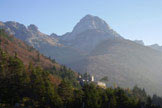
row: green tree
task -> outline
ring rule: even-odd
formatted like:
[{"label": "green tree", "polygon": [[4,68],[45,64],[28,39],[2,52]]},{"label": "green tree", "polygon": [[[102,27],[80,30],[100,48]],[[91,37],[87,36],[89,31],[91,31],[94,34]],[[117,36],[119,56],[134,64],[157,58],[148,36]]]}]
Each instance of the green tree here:
[{"label": "green tree", "polygon": [[71,106],[71,102],[73,101],[73,96],[74,98],[73,93],[73,89],[70,83],[71,82],[69,82],[65,80],[63,80],[59,86],[58,89],[58,93],[61,98],[63,102],[65,107],[67,107]]},{"label": "green tree", "polygon": [[84,95],[84,99],[83,97],[84,101],[83,100],[84,103],[86,108],[100,108],[102,104],[102,99],[100,95],[100,92],[97,90],[95,85],[93,84],[85,84],[83,87]]}]

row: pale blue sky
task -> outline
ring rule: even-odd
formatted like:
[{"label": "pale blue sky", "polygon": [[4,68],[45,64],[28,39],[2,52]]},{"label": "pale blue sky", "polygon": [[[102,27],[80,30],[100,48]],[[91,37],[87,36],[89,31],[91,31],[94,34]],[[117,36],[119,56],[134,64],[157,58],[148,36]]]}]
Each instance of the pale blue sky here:
[{"label": "pale blue sky", "polygon": [[0,0],[0,21],[16,21],[22,23],[26,25],[33,24],[37,25],[41,31],[48,34],[52,33],[63,34],[67,32],[71,31],[74,26],[81,18],[87,14],[90,14],[101,17],[103,19],[115,30],[124,37],[131,40],[138,39],[144,40],[145,44],[150,44],[157,43],[162,45],[162,0]]}]

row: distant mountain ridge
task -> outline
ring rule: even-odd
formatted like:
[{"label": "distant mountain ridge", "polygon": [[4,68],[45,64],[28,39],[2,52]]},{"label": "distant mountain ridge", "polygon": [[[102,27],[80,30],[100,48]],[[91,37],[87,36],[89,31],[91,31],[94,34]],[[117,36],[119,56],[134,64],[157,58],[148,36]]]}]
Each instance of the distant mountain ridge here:
[{"label": "distant mountain ridge", "polygon": [[27,27],[22,24],[19,23],[14,21],[9,21],[5,22],[1,22],[0,27],[0,29],[5,29],[10,35],[14,35],[17,38],[22,40],[26,42],[30,45],[34,47],[37,46],[38,48],[41,43],[45,44],[49,44],[54,46],[55,44],[57,47],[58,43],[57,45],[57,39],[52,38],[48,35],[40,32],[38,29],[38,27],[33,24],[32,24]]},{"label": "distant mountain ridge", "polygon": [[136,43],[141,45],[145,45],[143,41],[141,40],[134,40],[135,43],[136,41]]},{"label": "distant mountain ridge", "polygon": [[137,42],[136,43],[141,45],[147,46],[155,50],[162,52],[162,46],[158,45],[159,44],[146,45],[144,43],[142,40],[136,40],[133,42]]},{"label": "distant mountain ridge", "polygon": [[154,45],[149,45],[149,47],[150,47],[161,52],[162,52],[162,46],[161,46],[157,44],[152,44]]},{"label": "distant mountain ridge", "polygon": [[14,23],[9,26],[8,24],[4,23],[0,23],[0,28],[5,28],[9,32],[14,33],[16,37],[24,41],[38,50],[43,54],[49,57],[54,58],[60,63],[70,67],[75,70],[81,73],[87,72],[95,76],[96,80],[100,80],[103,76],[108,76],[109,80],[108,85],[112,86],[115,82],[118,86],[125,87],[132,87],[137,84],[141,87],[147,88],[148,92],[151,94],[156,93],[162,95],[162,81],[160,77],[162,74],[162,53],[154,48],[149,46],[145,46],[142,41],[133,41],[125,39],[112,29],[110,27],[105,21],[98,17],[90,15],[87,15],[81,19],[74,28],[71,33],[69,32],[62,36],[57,36],[57,34],[46,35],[46,34],[40,32],[37,27],[32,25],[27,28],[20,24],[16,24]]}]

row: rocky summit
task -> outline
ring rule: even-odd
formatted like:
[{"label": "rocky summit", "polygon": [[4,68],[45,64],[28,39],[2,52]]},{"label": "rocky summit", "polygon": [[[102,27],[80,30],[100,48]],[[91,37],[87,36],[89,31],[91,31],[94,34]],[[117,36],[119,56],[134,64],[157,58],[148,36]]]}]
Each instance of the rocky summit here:
[{"label": "rocky summit", "polygon": [[98,30],[106,32],[108,32],[110,29],[109,25],[103,20],[96,16],[88,15],[87,15],[81,19],[74,28],[72,32],[74,36],[75,35],[78,34],[87,30],[95,29]]}]

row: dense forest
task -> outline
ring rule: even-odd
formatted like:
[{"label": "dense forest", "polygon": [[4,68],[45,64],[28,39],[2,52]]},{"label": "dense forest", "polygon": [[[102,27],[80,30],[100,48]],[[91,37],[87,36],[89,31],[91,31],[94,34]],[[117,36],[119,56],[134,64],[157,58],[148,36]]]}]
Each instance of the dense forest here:
[{"label": "dense forest", "polygon": [[[16,53],[12,56],[7,53],[7,52],[0,48],[0,107],[3,108],[61,108],[160,108],[162,100],[161,98],[155,95],[151,97],[147,95],[144,89],[140,89],[139,87],[135,86],[132,90],[128,89],[116,88],[107,88],[105,89],[101,88],[94,83],[85,83],[82,87],[79,83],[77,73],[68,68],[64,66],[60,66],[59,70],[55,65],[49,69],[44,69],[40,66],[36,66],[30,63],[26,66],[19,58]],[[55,79],[59,79],[61,81],[58,83],[56,83]],[[2,30],[1,33],[2,36]]]}]

